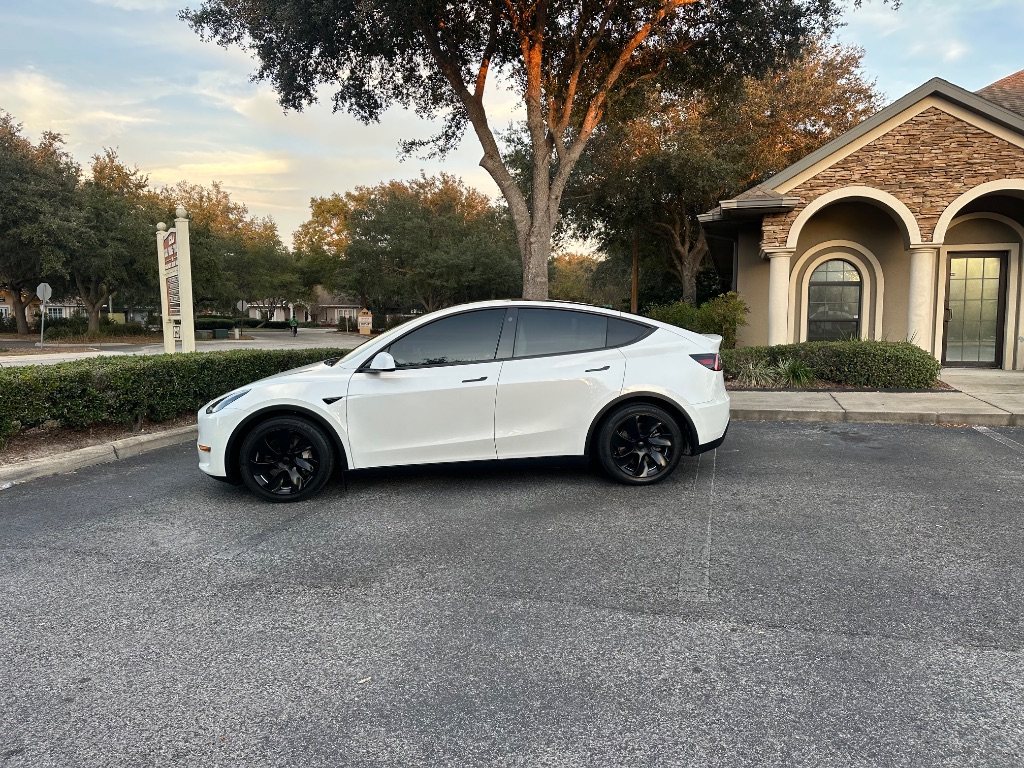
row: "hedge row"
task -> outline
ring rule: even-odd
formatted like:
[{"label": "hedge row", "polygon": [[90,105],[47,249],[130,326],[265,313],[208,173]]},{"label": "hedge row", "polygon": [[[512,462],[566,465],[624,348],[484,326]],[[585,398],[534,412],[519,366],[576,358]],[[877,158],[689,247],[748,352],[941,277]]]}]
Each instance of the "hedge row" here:
[{"label": "hedge row", "polygon": [[711,333],[723,336],[722,349],[730,349],[735,347],[738,327],[746,325],[749,308],[739,294],[730,292],[710,300],[699,306],[682,302],[647,307],[644,312],[647,317],[699,333],[707,334]]},{"label": "hedge row", "polygon": [[765,347],[747,347],[721,351],[726,374],[738,378],[747,366],[772,366],[788,360],[797,360],[806,364],[820,381],[859,387],[887,389],[924,389],[934,386],[941,368],[940,363],[930,354],[914,344],[905,341],[901,342],[862,340],[813,342]]},{"label": "hedge row", "polygon": [[300,366],[345,354],[346,350],[331,348],[297,350],[245,350],[166,355],[101,357],[59,364],[0,368],[0,443],[20,430],[52,421],[71,428],[84,428],[91,425],[136,423],[144,418],[156,422],[168,420],[182,414],[193,412],[218,395],[258,379]]}]

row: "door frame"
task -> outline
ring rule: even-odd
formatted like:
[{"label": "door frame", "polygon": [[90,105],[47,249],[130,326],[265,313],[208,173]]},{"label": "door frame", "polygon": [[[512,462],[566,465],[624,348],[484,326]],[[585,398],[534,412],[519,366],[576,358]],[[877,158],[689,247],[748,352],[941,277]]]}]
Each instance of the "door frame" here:
[{"label": "door frame", "polygon": [[976,251],[957,246],[947,254],[945,265],[945,297],[949,296],[951,277],[951,262],[953,258],[976,259],[998,258],[1000,262],[1000,270],[997,305],[995,359],[993,362],[955,361],[947,361],[948,324],[947,299],[942,300],[943,312],[941,362],[943,366],[1003,369],[1006,339],[1006,314],[1009,261],[1009,250],[999,251],[985,249]]},{"label": "door frame", "polygon": [[[1001,351],[997,348],[997,356],[1001,361],[1000,367],[1004,370],[1014,369],[1017,332],[1017,321],[1019,293],[1021,247],[1019,243],[966,243],[942,246],[940,251],[935,320],[934,350],[936,358],[945,365],[946,328],[944,320],[950,268],[950,258],[962,254],[995,252],[1003,255],[1005,268],[1001,272],[1001,280],[1005,287],[999,292],[1003,308],[1001,329],[1003,341]],[[982,364],[990,368],[990,364]]]}]

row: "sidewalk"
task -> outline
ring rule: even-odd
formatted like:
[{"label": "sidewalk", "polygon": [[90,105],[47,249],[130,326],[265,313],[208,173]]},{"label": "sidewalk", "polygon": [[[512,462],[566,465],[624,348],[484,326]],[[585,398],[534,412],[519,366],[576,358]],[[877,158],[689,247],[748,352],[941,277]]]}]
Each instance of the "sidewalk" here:
[{"label": "sidewalk", "polygon": [[918,392],[873,392],[841,391],[815,392],[785,391],[730,391],[733,419],[755,421],[851,422],[868,423],[923,424],[956,424],[993,427],[1004,426],[1024,426],[1024,372],[969,369],[943,369],[939,378],[957,390]]}]

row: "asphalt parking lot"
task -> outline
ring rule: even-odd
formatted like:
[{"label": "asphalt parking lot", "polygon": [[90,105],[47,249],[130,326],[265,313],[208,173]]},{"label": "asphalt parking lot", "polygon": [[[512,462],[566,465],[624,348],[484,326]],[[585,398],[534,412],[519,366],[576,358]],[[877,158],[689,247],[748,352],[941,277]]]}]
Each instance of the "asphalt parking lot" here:
[{"label": "asphalt parking lot", "polygon": [[304,505],[271,505],[200,475],[188,445],[0,490],[0,766],[201,765],[260,766],[1019,766],[1024,756],[1024,430],[889,426],[736,423],[722,449],[685,463],[669,481],[645,490],[616,486],[569,463],[355,474]]}]

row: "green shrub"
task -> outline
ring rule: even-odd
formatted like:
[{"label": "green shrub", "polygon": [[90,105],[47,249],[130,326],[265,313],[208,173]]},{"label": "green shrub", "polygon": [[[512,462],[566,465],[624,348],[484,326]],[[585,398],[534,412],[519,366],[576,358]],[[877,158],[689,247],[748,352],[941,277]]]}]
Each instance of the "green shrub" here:
[{"label": "green shrub", "polygon": [[347,350],[322,348],[302,350],[248,350],[148,356],[109,356],[52,365],[23,366],[0,369],[0,442],[22,429],[33,427],[51,420],[72,428],[83,428],[94,424],[131,423],[144,419],[157,422],[195,411],[218,395],[255,380],[303,365],[344,354]]},{"label": "green shrub", "polygon": [[735,347],[738,327],[747,324],[746,315],[750,310],[739,294],[730,291],[706,302],[698,307],[694,305],[681,302],[665,305],[655,305],[647,308],[644,313],[646,317],[700,333],[717,334],[723,336],[722,349],[731,349]]},{"label": "green shrub", "polygon": [[45,338],[49,340],[72,339],[82,337],[93,339],[106,336],[146,336],[151,334],[143,324],[132,322],[123,324],[114,322],[106,318],[101,318],[98,333],[90,333],[88,329],[88,318],[81,315],[68,318],[62,318],[46,319]]},{"label": "green shrub", "polygon": [[748,347],[722,351],[725,372],[742,382],[750,366],[778,366],[789,359],[794,364],[798,361],[809,369],[815,379],[836,384],[860,387],[887,389],[922,389],[934,386],[940,370],[940,363],[927,352],[909,342],[851,340],[847,341],[814,342],[766,347]]}]

